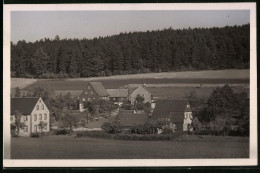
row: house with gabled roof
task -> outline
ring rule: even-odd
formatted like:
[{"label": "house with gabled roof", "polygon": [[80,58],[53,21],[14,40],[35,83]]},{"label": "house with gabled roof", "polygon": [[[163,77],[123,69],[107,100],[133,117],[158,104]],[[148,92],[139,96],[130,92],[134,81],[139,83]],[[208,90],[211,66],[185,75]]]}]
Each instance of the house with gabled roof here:
[{"label": "house with gabled roof", "polygon": [[145,103],[150,102],[148,103],[152,103],[152,98],[153,100],[151,92],[149,92],[149,91],[144,85],[140,85],[139,87],[134,90],[135,91],[130,92],[129,97],[129,101],[130,99],[131,104],[134,104],[137,96],[139,95],[143,97],[144,99],[143,103],[144,102]]},{"label": "house with gabled roof", "polygon": [[80,111],[84,111],[84,104],[87,102],[89,102],[97,100],[109,100],[109,94],[106,90],[101,82],[89,82],[86,86],[84,90],[81,93],[79,97],[79,109]]},{"label": "house with gabled roof", "polygon": [[[188,101],[189,100],[160,100],[159,102],[158,100],[153,111],[152,117],[150,117],[154,120],[169,120],[176,125],[178,131],[188,131],[188,124],[191,124],[193,119],[192,112],[190,105]],[[191,129],[190,129],[191,131],[193,130]]]},{"label": "house with gabled roof", "polygon": [[[14,123],[15,121],[15,111],[19,111],[20,112],[22,116],[21,118],[21,122],[25,124],[25,127],[22,129],[20,129],[20,135],[23,136],[29,136],[33,133],[42,132],[48,132],[50,129],[50,121],[49,110],[42,99],[38,97],[14,97],[12,98],[11,99],[11,112],[10,123]],[[39,125],[41,121],[45,123],[43,130]]]},{"label": "house with gabled roof", "polygon": [[106,89],[106,90],[109,94],[109,100],[120,105],[121,104],[127,101],[128,101],[128,97],[129,91],[128,89],[124,89],[120,88],[118,89]]}]

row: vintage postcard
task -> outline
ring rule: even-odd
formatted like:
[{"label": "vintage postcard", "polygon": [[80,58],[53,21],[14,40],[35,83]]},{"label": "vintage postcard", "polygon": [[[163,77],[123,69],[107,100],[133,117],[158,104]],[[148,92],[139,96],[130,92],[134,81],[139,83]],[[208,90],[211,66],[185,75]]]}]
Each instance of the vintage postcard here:
[{"label": "vintage postcard", "polygon": [[72,167],[175,166],[248,166],[257,165],[257,74],[256,51],[256,3],[170,3],[168,4],[86,4],[4,5],[4,41],[3,122],[4,130],[3,167]]}]

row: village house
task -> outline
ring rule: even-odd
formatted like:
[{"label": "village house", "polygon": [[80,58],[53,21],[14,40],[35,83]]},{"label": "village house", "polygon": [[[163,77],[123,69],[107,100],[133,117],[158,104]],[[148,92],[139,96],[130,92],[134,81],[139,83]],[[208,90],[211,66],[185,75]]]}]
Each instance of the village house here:
[{"label": "village house", "polygon": [[[15,98],[11,98],[11,112],[10,123],[14,123],[15,121],[15,111],[19,111],[22,115],[21,120],[21,122],[25,124],[25,127],[22,129],[20,129],[20,135],[23,136],[29,136],[33,133],[40,132],[48,132],[50,129],[50,122],[49,111],[47,107],[41,98],[37,97],[13,97]],[[39,125],[41,121],[45,123],[43,130]]]},{"label": "village house", "polygon": [[109,93],[109,100],[119,105],[123,104],[124,102],[128,101],[128,89],[109,89],[105,90]]},{"label": "village house", "polygon": [[[175,124],[177,129],[175,130],[180,131],[188,131],[189,125],[190,124],[191,124],[193,119],[192,115],[192,111],[189,102],[186,100],[159,100],[161,101],[157,101],[157,102],[151,118],[154,120],[170,120],[170,122]],[[192,128],[190,128],[190,131],[192,131]]]},{"label": "village house", "polygon": [[86,87],[82,92],[79,97],[79,109],[81,112],[84,111],[84,104],[87,102],[89,102],[97,100],[109,100],[109,94],[106,90],[101,82],[89,82]]},{"label": "village house", "polygon": [[152,95],[145,86],[141,85],[139,87],[132,92],[130,92],[131,94],[129,95],[129,99],[132,105],[135,104],[136,98],[139,95],[144,98],[144,102],[143,100],[144,103],[150,102],[148,103],[152,103]]}]

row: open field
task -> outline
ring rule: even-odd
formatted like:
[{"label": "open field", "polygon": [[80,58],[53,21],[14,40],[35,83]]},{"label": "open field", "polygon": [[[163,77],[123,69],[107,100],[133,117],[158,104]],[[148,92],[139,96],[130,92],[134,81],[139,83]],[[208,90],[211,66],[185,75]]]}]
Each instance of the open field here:
[{"label": "open field", "polygon": [[11,88],[14,88],[19,87],[21,89],[26,87],[38,81],[36,80],[38,79],[32,79],[18,78],[11,78]]},{"label": "open field", "polygon": [[[159,86],[157,87],[148,87],[149,90],[153,95],[155,99],[160,98],[165,98],[169,97],[172,98],[181,99],[186,98],[186,94],[188,94],[192,91],[196,91],[197,95],[202,98],[204,97],[208,97],[216,86],[214,87],[191,87],[187,86],[179,87],[175,87]],[[69,91],[71,95],[75,97],[79,96],[81,94],[82,90],[55,90],[55,94],[58,95],[60,94],[65,95],[66,95]],[[234,92],[244,92],[249,93],[249,89],[248,87],[240,86],[231,86]]]},{"label": "open field", "polygon": [[207,136],[201,138],[197,136],[187,137],[174,141],[132,141],[110,140],[91,138],[75,138],[72,136],[46,136],[39,138],[11,138],[11,158],[14,159],[160,159],[195,158],[249,158],[249,144],[248,137],[215,137]]},{"label": "open field", "polygon": [[218,78],[227,79],[249,79],[249,70],[247,69],[238,70],[236,69],[232,69],[228,70],[214,70],[194,71],[175,72],[171,72],[151,73],[137,74],[125,75],[121,75],[106,77],[102,77],[84,78],[80,78],[68,79],[74,81],[81,80],[85,81],[94,80],[101,80],[122,79],[166,79],[164,78],[173,79],[189,79],[193,78],[198,79],[220,79]]},{"label": "open field", "polygon": [[218,70],[214,71],[208,71],[186,72],[178,72],[156,73],[139,74],[131,75],[126,75],[106,77],[83,78],[65,79],[37,79],[37,83],[35,79],[19,79],[19,82],[15,82],[18,80],[13,78],[11,83],[12,88],[17,86],[17,84],[23,86],[23,83],[28,83],[28,81],[33,81],[31,86],[27,87],[28,88],[38,87],[39,86],[44,87],[48,87],[52,88],[56,90],[81,90],[85,86],[87,81],[101,81],[106,88],[117,88],[124,85],[129,84],[144,84],[142,83],[151,84],[169,84],[167,85],[174,84],[186,84],[184,85],[190,84],[194,85],[209,84],[249,84],[249,70]]}]

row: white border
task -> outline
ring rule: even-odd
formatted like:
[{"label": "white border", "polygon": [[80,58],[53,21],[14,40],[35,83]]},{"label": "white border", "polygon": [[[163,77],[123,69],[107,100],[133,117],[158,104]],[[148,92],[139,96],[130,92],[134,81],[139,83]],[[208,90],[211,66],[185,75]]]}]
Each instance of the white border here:
[{"label": "white border", "polygon": [[[4,39],[4,52],[3,71],[4,69],[3,78],[3,111],[4,119],[3,123],[4,127],[4,155],[3,166],[6,167],[80,167],[112,167],[116,166],[120,167],[127,166],[134,166],[138,167],[143,166],[244,166],[257,165],[257,93],[256,95],[257,87],[257,77],[256,48],[256,3],[184,3],[170,4],[165,4],[62,4],[28,5],[23,5],[19,4],[13,5],[4,5],[4,27],[3,31]],[[10,156],[9,146],[10,142],[10,120],[8,115],[10,115],[10,40],[10,15],[11,11],[65,11],[69,11],[92,10],[90,11],[101,10],[250,10],[250,158],[248,159],[141,159],[124,159],[116,160],[112,159],[106,160],[101,159],[95,160],[14,160],[8,159]]]}]

